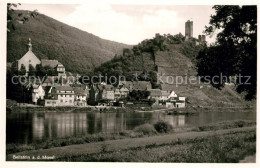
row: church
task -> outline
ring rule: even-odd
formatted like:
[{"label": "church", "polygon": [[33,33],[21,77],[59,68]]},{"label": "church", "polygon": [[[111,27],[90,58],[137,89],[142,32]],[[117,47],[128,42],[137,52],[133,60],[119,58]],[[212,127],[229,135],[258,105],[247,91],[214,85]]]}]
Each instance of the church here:
[{"label": "church", "polygon": [[28,50],[28,52],[20,59],[16,62],[18,62],[18,70],[20,70],[22,65],[25,66],[26,72],[30,71],[29,70],[29,66],[30,64],[35,68],[37,64],[41,64],[41,62],[35,55],[32,51],[32,47],[31,40],[29,37]]},{"label": "church", "polygon": [[29,69],[29,65],[32,65],[35,69],[37,64],[41,64],[43,67],[48,66],[57,70],[58,74],[58,77],[66,77],[66,73],[65,68],[59,61],[55,60],[42,59],[40,60],[32,51],[32,45],[30,37],[29,39],[28,48],[28,52],[20,59],[17,61],[18,69],[19,71],[23,65],[28,73]]}]

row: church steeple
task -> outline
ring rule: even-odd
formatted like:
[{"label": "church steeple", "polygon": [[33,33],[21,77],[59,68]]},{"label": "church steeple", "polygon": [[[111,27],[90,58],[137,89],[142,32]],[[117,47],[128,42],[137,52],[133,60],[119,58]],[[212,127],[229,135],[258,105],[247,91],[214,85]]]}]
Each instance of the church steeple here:
[{"label": "church steeple", "polygon": [[32,50],[31,38],[29,38],[28,49],[29,51],[33,51]]}]

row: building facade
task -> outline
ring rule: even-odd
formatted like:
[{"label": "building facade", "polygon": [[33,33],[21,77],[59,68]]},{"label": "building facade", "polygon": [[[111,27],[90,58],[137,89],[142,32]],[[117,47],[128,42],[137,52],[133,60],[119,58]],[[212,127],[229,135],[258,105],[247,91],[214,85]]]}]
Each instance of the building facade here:
[{"label": "building facade", "polygon": [[37,64],[40,64],[41,62],[35,55],[32,51],[32,47],[31,40],[29,37],[28,50],[28,52],[20,59],[17,61],[18,70],[21,70],[21,67],[24,66],[27,73],[29,70],[29,65],[31,65],[35,68]]},{"label": "building facade", "polygon": [[73,88],[69,86],[53,86],[51,90],[51,99],[45,99],[45,106],[74,106],[75,94]]},{"label": "building facade", "polygon": [[35,84],[33,85],[32,86],[32,101],[34,104],[38,104],[37,103],[39,99],[44,100],[45,92],[45,91],[40,83],[40,85]]}]

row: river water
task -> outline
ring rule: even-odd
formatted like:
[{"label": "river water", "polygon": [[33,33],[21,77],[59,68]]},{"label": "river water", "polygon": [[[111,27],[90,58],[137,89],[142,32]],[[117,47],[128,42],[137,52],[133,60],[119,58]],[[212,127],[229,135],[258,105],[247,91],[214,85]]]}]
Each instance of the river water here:
[{"label": "river water", "polygon": [[98,133],[118,133],[125,130],[131,130],[140,125],[147,123],[153,124],[160,120],[166,121],[174,127],[196,126],[223,121],[243,119],[244,120],[256,120],[256,112],[250,112],[201,112],[197,115],[192,115],[188,116],[182,115],[168,115],[164,113],[119,113],[101,113],[97,112],[89,113],[67,113],[53,113],[49,112],[43,113],[36,112],[18,113],[19,112],[7,114],[6,143],[21,143],[28,144],[45,140],[58,138],[75,136],[79,136]]}]

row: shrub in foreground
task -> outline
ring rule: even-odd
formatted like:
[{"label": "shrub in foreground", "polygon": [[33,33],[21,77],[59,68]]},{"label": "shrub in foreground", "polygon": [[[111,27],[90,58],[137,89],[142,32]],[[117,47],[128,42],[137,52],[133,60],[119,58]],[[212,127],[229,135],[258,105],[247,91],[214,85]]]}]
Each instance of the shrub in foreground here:
[{"label": "shrub in foreground", "polygon": [[144,124],[139,126],[138,126],[133,130],[136,132],[143,133],[145,135],[152,135],[157,134],[157,133],[154,127],[152,126],[154,125],[148,124]]},{"label": "shrub in foreground", "polygon": [[164,121],[158,121],[158,122],[154,124],[154,127],[157,132],[162,133],[166,133],[170,131],[171,129],[172,131],[172,126],[166,122]]}]

